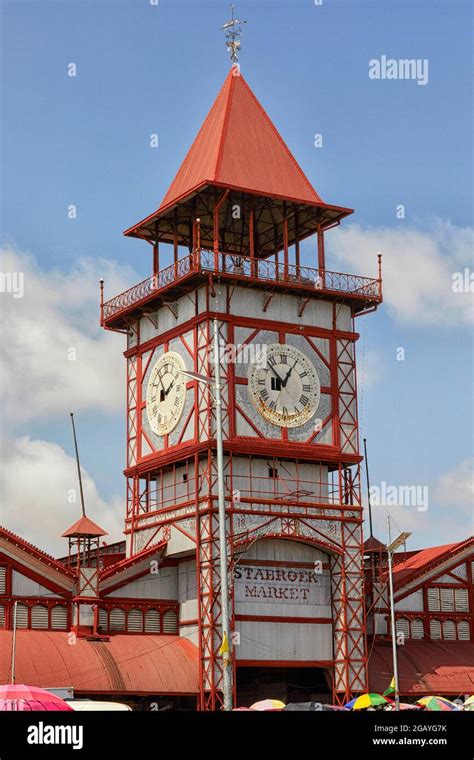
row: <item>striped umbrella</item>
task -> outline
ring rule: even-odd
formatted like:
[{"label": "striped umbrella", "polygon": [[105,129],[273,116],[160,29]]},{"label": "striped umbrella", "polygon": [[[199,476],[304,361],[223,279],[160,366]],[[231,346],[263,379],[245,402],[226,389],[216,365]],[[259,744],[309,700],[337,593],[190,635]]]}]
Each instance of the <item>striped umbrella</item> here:
[{"label": "striped umbrella", "polygon": [[424,706],[426,710],[433,711],[455,711],[460,709],[457,705],[452,702],[451,701],[439,696],[429,696],[417,700],[417,704]]},{"label": "striped umbrella", "polygon": [[285,707],[285,703],[278,700],[272,699],[267,699],[265,700],[259,701],[250,706],[252,710],[263,711],[274,711],[281,710]]},{"label": "striped umbrella", "polygon": [[354,710],[365,709],[371,706],[375,706],[389,703],[392,701],[380,695],[375,693],[366,693],[368,694],[363,694],[346,703],[345,708]]},{"label": "striped umbrella", "polygon": [[470,711],[474,711],[474,695],[471,695],[464,703],[464,709]]},{"label": "striped umbrella", "polygon": [[36,687],[28,686],[23,684],[7,685],[0,685],[0,711],[73,711],[73,709],[67,702],[46,690]]}]

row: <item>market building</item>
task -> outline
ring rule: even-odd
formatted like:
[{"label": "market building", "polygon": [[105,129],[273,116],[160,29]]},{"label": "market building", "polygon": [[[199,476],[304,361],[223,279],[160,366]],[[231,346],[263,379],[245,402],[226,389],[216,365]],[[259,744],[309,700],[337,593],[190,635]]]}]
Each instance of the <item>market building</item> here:
[{"label": "market building", "polygon": [[[386,623],[383,546],[372,553],[378,574],[368,576],[364,563],[356,375],[357,316],[375,311],[382,301],[381,259],[375,260],[372,277],[333,272],[326,266],[325,237],[353,210],[324,202],[312,186],[238,69],[234,65],[159,208],[124,233],[150,244],[151,276],[107,301],[101,284],[101,325],[124,335],[127,405],[127,435],[125,541],[106,546],[102,529],[85,516],[63,534],[69,545],[68,556],[57,560],[6,530],[0,530],[0,629],[2,679],[7,680],[13,664],[17,679],[44,686],[73,686],[77,695],[111,695],[138,704],[147,700],[162,706],[221,709],[224,667],[231,669],[234,698],[241,705],[269,695],[287,701],[347,701],[381,674],[390,681],[383,649]],[[435,642],[468,648],[472,635],[472,541],[408,555],[396,565],[397,627],[406,632],[407,646],[433,647]],[[223,471],[229,587],[230,642],[223,635],[218,506],[218,434],[212,385],[215,380],[214,341],[216,329],[222,390]],[[166,245],[171,252],[171,264],[162,267]],[[445,610],[451,589],[453,609]],[[437,588],[440,610],[433,610]]]}]

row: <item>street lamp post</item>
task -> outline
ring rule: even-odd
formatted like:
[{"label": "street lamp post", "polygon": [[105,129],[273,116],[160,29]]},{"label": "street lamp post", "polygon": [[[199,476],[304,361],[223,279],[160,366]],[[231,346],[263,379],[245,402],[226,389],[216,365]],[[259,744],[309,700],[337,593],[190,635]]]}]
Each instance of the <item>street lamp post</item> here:
[{"label": "street lamp post", "polygon": [[405,532],[402,533],[391,543],[391,532],[390,517],[387,517],[388,529],[388,544],[387,548],[388,560],[389,588],[391,628],[393,667],[394,690],[395,698],[395,710],[400,711],[400,705],[397,647],[394,597],[392,565],[392,556],[395,551],[400,545],[404,544],[411,535],[411,533]]},{"label": "street lamp post", "polygon": [[222,412],[220,362],[220,350],[217,318],[214,318],[214,359],[215,369],[213,378],[184,370],[178,370],[181,374],[208,385],[213,385],[216,419],[217,482],[218,488],[219,549],[220,559],[221,594],[222,649],[223,665],[223,692],[224,710],[232,710],[232,680],[231,657],[231,641],[229,607],[228,564],[226,518],[224,475],[224,463],[222,425]]}]

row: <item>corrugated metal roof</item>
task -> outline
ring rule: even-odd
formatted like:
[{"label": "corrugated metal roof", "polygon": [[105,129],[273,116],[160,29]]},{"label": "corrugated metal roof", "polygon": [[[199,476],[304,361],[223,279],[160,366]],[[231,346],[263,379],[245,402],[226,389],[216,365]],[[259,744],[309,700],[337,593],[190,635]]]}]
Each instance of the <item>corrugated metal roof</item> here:
[{"label": "corrugated metal roof", "polygon": [[[16,682],[43,687],[72,686],[76,693],[121,693],[149,695],[198,694],[198,651],[195,645],[187,639],[177,636],[143,635],[113,635],[108,642],[93,642],[78,638],[74,645],[69,645],[67,634],[59,632],[18,630],[16,649]],[[0,677],[2,683],[8,683],[12,636],[12,631],[0,631],[0,651],[4,654],[0,660]]]},{"label": "corrugated metal roof", "polygon": [[62,534],[62,537],[89,536],[101,536],[108,535],[108,533],[90,519],[84,516],[78,520],[68,529]]},{"label": "corrugated metal roof", "polygon": [[393,568],[393,575],[395,586],[400,586],[402,582],[406,582],[410,577],[416,575],[420,571],[445,555],[446,556],[467,546],[472,542],[472,537],[464,541],[449,544],[435,547],[430,547],[419,551],[411,555],[404,561],[400,561],[395,564]]},{"label": "corrugated metal roof", "polygon": [[0,526],[0,537],[9,542],[15,545],[40,561],[60,572],[68,576],[74,576],[74,572],[70,569],[64,566],[61,562],[57,560],[51,555],[45,552],[18,535],[7,529],[3,526]]},{"label": "corrugated metal roof", "polygon": [[218,183],[265,195],[276,195],[301,202],[322,203],[321,199],[301,169],[270,119],[238,70],[232,67],[215,101],[163,200],[159,210],[171,205],[205,183]]},{"label": "corrugated metal roof", "polygon": [[[456,642],[408,641],[398,649],[398,661],[400,692],[405,695],[416,694],[455,695],[470,694],[474,692],[474,645],[470,642]],[[381,693],[388,688],[393,674],[391,642],[380,642],[375,644],[371,653],[368,666],[369,674],[369,691]]]}]

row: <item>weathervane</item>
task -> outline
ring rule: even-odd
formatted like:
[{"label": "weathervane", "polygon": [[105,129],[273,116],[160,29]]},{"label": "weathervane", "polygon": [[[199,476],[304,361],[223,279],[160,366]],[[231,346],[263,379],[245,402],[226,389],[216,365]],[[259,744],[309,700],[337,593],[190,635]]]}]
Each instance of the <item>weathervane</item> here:
[{"label": "weathervane", "polygon": [[231,5],[232,18],[220,28],[225,31],[225,38],[227,49],[230,54],[233,63],[238,63],[238,56],[241,48],[242,24],[246,23],[246,19],[242,21],[234,18],[234,4]]}]

